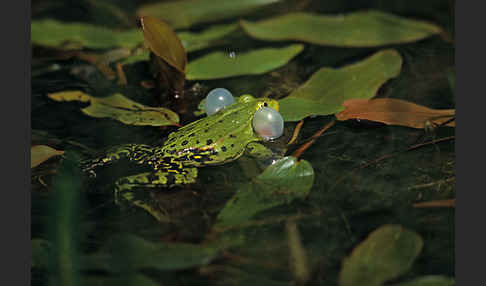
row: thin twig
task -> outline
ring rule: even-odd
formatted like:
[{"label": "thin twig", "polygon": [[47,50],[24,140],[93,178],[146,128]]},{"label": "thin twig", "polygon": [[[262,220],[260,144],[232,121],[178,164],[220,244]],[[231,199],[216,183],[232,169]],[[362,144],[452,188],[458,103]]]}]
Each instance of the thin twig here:
[{"label": "thin twig", "polygon": [[304,120],[300,120],[294,130],[293,134],[291,138],[287,144],[288,145],[289,145],[293,144],[296,140],[299,134],[304,122]]},{"label": "thin twig", "polygon": [[333,120],[327,124],[312,136],[311,140],[307,142],[297,149],[292,155],[293,157],[298,158],[302,155],[302,153],[310,147],[324,132],[335,124],[335,120]]}]

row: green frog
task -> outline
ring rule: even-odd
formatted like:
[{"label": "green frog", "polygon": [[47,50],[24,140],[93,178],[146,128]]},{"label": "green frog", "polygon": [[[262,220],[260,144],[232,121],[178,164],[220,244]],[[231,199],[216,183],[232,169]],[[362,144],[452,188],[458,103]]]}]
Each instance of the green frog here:
[{"label": "green frog", "polygon": [[250,95],[243,95],[233,104],[211,115],[193,122],[170,134],[163,145],[154,147],[141,144],[126,144],[111,149],[102,156],[84,163],[84,171],[95,175],[93,170],[97,167],[110,164],[121,159],[127,159],[133,162],[151,167],[152,171],[121,178],[115,182],[115,201],[118,205],[122,200],[144,209],[157,219],[162,220],[163,215],[157,207],[140,192],[147,194],[147,188],[157,188],[162,187],[169,188],[195,182],[198,174],[197,168],[207,166],[222,164],[236,160],[245,153],[254,156],[264,157],[271,154],[270,150],[257,142],[265,140],[253,131],[252,120],[256,112],[263,107],[273,108],[278,111],[278,101],[267,98],[255,98]]}]

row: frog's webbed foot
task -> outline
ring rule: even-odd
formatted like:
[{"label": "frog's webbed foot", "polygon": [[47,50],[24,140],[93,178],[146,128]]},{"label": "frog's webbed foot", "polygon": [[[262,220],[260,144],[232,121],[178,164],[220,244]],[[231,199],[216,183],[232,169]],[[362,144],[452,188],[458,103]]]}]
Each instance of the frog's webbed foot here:
[{"label": "frog's webbed foot", "polygon": [[140,164],[144,163],[146,158],[150,157],[153,153],[153,149],[150,145],[136,144],[126,144],[111,148],[103,155],[99,157],[92,159],[86,160],[81,162],[81,168],[83,172],[87,173],[91,177],[96,177],[95,169],[102,166],[109,165],[121,159],[126,159]]},{"label": "frog's webbed foot", "polygon": [[136,206],[144,209],[159,221],[167,220],[166,216],[158,206],[155,200],[151,196],[150,189],[164,187],[168,188],[180,185],[192,183],[196,182],[197,172],[197,168],[186,168],[188,169],[173,170],[175,169],[168,170],[164,169],[153,172],[147,172],[126,177],[121,178],[115,182],[115,203],[120,204],[124,201]]}]

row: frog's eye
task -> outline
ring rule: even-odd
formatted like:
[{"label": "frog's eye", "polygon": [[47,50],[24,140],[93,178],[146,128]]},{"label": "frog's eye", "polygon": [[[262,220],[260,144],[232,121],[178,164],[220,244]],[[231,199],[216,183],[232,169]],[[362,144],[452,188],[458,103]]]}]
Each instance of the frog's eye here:
[{"label": "frog's eye", "polygon": [[275,139],[279,137],[283,134],[284,122],[282,117],[279,112],[274,109],[267,107],[263,107],[255,112],[252,123],[254,131],[261,137],[266,140],[270,140]]},{"label": "frog's eye", "polygon": [[217,88],[212,90],[208,93],[208,94],[205,101],[205,109],[206,113],[208,116],[213,114],[222,109],[233,104],[235,101],[230,91],[224,88]]}]

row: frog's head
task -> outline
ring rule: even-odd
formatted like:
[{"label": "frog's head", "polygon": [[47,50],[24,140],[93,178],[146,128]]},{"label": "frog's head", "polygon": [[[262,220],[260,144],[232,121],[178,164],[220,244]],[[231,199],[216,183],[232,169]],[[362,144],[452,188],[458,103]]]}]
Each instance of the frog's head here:
[{"label": "frog's head", "polygon": [[275,109],[277,111],[279,110],[279,106],[278,101],[268,98],[255,98],[251,95],[247,94],[240,96],[238,100],[239,103],[244,103],[255,102],[255,111],[263,107],[267,107]]}]

